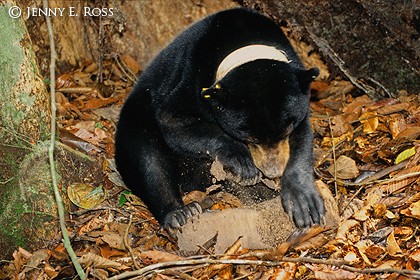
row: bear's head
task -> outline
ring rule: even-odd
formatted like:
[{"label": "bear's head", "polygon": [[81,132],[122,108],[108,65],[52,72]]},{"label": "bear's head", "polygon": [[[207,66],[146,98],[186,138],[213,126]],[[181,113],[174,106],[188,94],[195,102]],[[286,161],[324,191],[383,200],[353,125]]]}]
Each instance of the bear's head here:
[{"label": "bear's head", "polygon": [[202,91],[202,96],[208,103],[211,108],[212,114],[224,131],[232,137],[248,145],[256,165],[268,178],[276,178],[281,176],[289,158],[289,147],[288,138],[295,128],[306,118],[309,111],[309,89],[311,81],[320,73],[316,67],[309,70],[296,69],[290,62],[263,58],[250,61],[234,67],[225,73],[209,88]]}]

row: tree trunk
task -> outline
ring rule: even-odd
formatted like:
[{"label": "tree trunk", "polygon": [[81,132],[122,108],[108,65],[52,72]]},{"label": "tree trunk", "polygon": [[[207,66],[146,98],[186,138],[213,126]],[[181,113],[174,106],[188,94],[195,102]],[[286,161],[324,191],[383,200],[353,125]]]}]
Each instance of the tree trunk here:
[{"label": "tree trunk", "polygon": [[420,93],[420,8],[418,0],[407,1],[389,0],[356,0],[340,1],[318,0],[313,1],[297,0],[244,0],[240,2],[245,6],[258,9],[276,19],[290,21],[293,29],[300,30],[304,37],[317,47],[331,68],[341,75],[353,78],[372,97],[383,97],[389,95],[397,95],[399,90],[407,90],[412,93]]},{"label": "tree trunk", "polygon": [[[19,1],[18,5],[22,11],[22,17],[15,19],[9,16],[10,9],[16,6],[16,1],[8,0],[0,3],[0,37],[3,45],[0,50],[0,218],[0,259],[10,258],[12,252],[19,246],[31,250],[48,247],[45,242],[53,244],[61,240],[58,224],[56,206],[51,184],[51,176],[48,161],[48,140],[50,136],[50,111],[49,96],[41,76],[48,77],[50,56],[48,34],[43,16],[26,18],[28,6],[42,8],[42,1]],[[129,53],[144,66],[167,43],[189,24],[211,12],[237,5],[229,0],[179,1],[125,1],[124,5],[117,1],[110,4],[102,4],[114,9],[115,21],[112,26],[106,18],[82,16],[83,8],[89,6],[100,7],[87,1],[50,1],[50,8],[75,8],[75,12],[81,15],[77,17],[52,17],[54,32],[59,58],[57,71],[62,73],[79,66],[87,59],[99,60],[107,55],[115,55],[116,47],[123,53]],[[71,151],[67,148],[58,148],[56,154],[63,192],[67,186],[93,174],[100,174],[98,163]],[[123,27],[126,21],[130,21],[124,33],[115,32],[114,28]]]},{"label": "tree trunk", "polygon": [[[70,7],[74,8],[75,13],[79,15],[71,17],[67,14],[62,17],[52,17],[54,33],[58,47],[58,73],[64,73],[81,65],[84,61],[89,59],[98,62],[105,57],[114,56],[120,54],[129,54],[144,68],[157,53],[179,33],[192,23],[210,14],[220,10],[240,6],[231,0],[184,0],[180,1],[156,0],[122,1],[104,1],[93,4],[88,1],[72,1],[50,0],[50,8],[65,8],[67,12]],[[43,74],[48,72],[48,35],[46,31],[45,20],[39,17],[28,17],[26,21]],[[101,17],[89,16],[83,12],[91,8],[112,9],[112,17]],[[28,0],[23,0],[18,3],[22,9],[36,6],[40,7],[42,3],[38,1]]]},{"label": "tree trunk", "polygon": [[0,38],[2,38],[2,46],[0,50],[0,208],[0,256],[8,256],[18,246],[28,247],[50,239],[55,235],[54,229],[45,225],[56,218],[55,200],[51,189],[49,167],[45,162],[47,155],[45,145],[41,144],[49,137],[50,121],[50,109],[49,96],[39,72],[26,28],[22,19],[14,19],[9,16],[10,9],[16,4],[10,0],[0,5]]}]

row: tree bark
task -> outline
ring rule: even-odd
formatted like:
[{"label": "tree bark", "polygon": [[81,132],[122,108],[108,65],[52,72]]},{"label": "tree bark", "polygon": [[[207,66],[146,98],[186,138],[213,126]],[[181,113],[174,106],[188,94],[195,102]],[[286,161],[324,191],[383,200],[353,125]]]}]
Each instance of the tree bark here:
[{"label": "tree bark", "polygon": [[26,247],[35,246],[44,240],[52,239],[55,234],[54,229],[45,225],[55,219],[55,203],[50,186],[50,175],[48,166],[42,163],[46,156],[46,150],[41,143],[48,138],[50,127],[50,108],[49,97],[39,71],[26,28],[22,19],[15,19],[9,16],[9,10],[17,4],[13,1],[9,0],[0,5],[0,38],[2,38],[2,46],[0,50],[0,208],[0,256],[7,257],[18,246]]},{"label": "tree bark", "polygon": [[255,8],[272,17],[278,21],[285,20],[289,21],[293,29],[297,30],[318,49],[331,68],[343,76],[354,77],[357,82],[366,87],[369,95],[376,98],[391,95],[398,95],[398,90],[407,90],[411,93],[420,93],[420,8],[418,0],[407,1],[389,0],[356,0],[340,1],[318,0],[313,1],[297,0],[244,0],[240,1],[244,6]]},{"label": "tree bark", "polygon": [[[185,0],[181,1],[153,0],[125,1],[104,1],[94,4],[89,1],[70,0],[72,1],[50,0],[50,8],[68,8],[73,7],[75,12],[79,16],[71,16],[67,14],[62,17],[52,17],[54,33],[58,47],[58,70],[60,74],[80,66],[85,61],[89,59],[99,63],[102,58],[121,54],[129,54],[144,68],[157,53],[179,33],[192,23],[210,14],[220,10],[240,6],[231,0]],[[48,35],[46,31],[45,19],[37,17],[30,17],[25,20],[32,38],[41,69],[43,73],[48,73]],[[84,14],[84,9],[95,8],[112,9],[112,16],[95,17]],[[41,1],[23,0],[18,3],[22,9],[35,6],[40,7]]]}]

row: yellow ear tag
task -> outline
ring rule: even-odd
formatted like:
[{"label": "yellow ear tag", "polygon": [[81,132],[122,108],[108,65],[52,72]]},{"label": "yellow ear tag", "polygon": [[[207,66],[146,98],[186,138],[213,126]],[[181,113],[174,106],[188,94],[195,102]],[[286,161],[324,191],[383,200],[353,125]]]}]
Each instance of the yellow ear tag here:
[{"label": "yellow ear tag", "polygon": [[[211,97],[210,94],[207,94],[203,95],[203,97],[207,99]],[[202,88],[202,92],[203,92],[209,89],[210,88]]]},{"label": "yellow ear tag", "polygon": [[221,88],[220,84],[216,84],[215,87],[216,89],[220,89]]}]

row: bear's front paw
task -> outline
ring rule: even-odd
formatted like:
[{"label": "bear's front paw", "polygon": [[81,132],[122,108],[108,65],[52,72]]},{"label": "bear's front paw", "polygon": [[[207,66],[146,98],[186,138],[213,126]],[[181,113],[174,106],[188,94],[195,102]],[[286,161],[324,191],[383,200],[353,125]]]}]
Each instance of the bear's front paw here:
[{"label": "bear's front paw", "polygon": [[305,227],[309,227],[315,224],[320,224],[321,220],[325,213],[325,209],[323,200],[319,193],[313,184],[303,187],[292,186],[291,184],[286,183],[281,185],[281,194],[282,204],[285,212],[292,216],[294,222],[296,226],[300,228]]},{"label": "bear's front paw", "polygon": [[246,147],[230,147],[223,151],[219,151],[217,158],[221,162],[224,171],[228,173],[227,178],[228,179],[237,183],[241,185],[254,185],[261,179],[260,173],[256,166],[255,166],[250,153]]},{"label": "bear's front paw", "polygon": [[164,221],[164,226],[165,228],[174,229],[180,229],[183,225],[187,223],[188,220],[194,216],[199,214],[202,213],[202,208],[199,203],[195,202],[193,202],[188,204],[174,210],[173,210],[166,215]]}]

